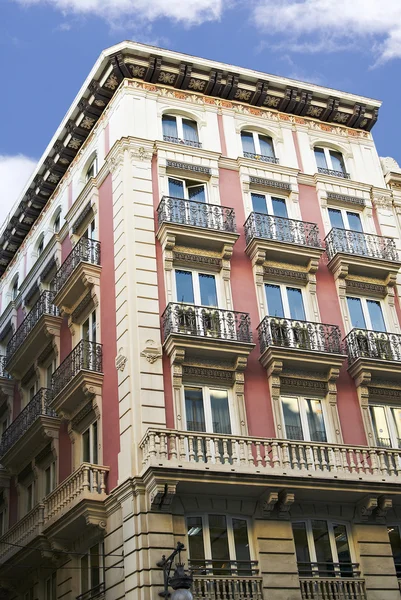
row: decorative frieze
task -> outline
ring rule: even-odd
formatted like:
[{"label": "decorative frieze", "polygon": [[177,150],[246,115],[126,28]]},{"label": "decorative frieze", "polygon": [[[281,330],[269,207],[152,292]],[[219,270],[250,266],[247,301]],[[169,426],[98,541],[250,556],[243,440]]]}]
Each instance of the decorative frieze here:
[{"label": "decorative frieze", "polygon": [[181,162],[171,160],[167,160],[166,167],[171,168],[188,171],[205,174],[207,175],[211,175],[211,169],[208,167]]},{"label": "decorative frieze", "polygon": [[325,381],[310,379],[308,374],[304,373],[305,378],[301,378],[282,376],[280,377],[281,387],[285,387],[293,389],[302,388],[306,388],[310,390],[327,391],[327,384]]},{"label": "decorative frieze", "polygon": [[327,192],[327,201],[339,202],[354,205],[358,205],[364,207],[366,204],[364,199],[359,197],[342,194],[337,193],[333,192]]},{"label": "decorative frieze", "polygon": [[299,282],[308,283],[308,273],[303,271],[299,271],[291,269],[287,269],[275,267],[268,265],[264,265],[263,270],[263,274],[264,278],[269,279],[282,279],[286,280],[288,279],[295,280]]},{"label": "decorative frieze", "polygon": [[188,378],[202,380],[208,380],[212,379],[228,383],[232,383],[233,379],[233,370],[227,370],[217,369],[209,367],[205,367],[188,365],[183,365],[183,378]]},{"label": "decorative frieze", "polygon": [[351,279],[346,279],[346,292],[360,293],[365,294],[379,296],[384,298],[387,293],[387,287],[384,285],[376,284],[364,281],[355,280]]},{"label": "decorative frieze", "polygon": [[274,188],[282,190],[291,191],[291,186],[289,183],[280,181],[253,176],[250,176],[250,184],[258,185],[266,187]]},{"label": "decorative frieze", "polygon": [[188,252],[174,251],[173,254],[173,260],[177,262],[193,264],[199,264],[203,266],[215,267],[219,269],[221,268],[222,262],[220,258],[206,255],[204,254],[197,254]]}]

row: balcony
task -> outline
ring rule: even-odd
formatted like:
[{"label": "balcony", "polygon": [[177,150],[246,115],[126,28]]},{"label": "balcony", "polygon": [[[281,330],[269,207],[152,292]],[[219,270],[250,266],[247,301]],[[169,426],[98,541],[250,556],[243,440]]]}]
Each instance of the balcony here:
[{"label": "balcony", "polygon": [[11,377],[7,371],[6,368],[7,357],[4,355],[0,355],[0,379],[11,379]]},{"label": "balcony", "polygon": [[249,159],[256,160],[267,163],[272,164],[279,164],[279,159],[275,157],[271,156],[263,155],[244,151],[243,154],[244,157]]},{"label": "balcony", "polygon": [[198,357],[207,356],[225,357],[234,359],[241,354],[247,356],[253,348],[251,325],[249,314],[217,308],[204,306],[197,306],[179,303],[169,303],[162,316],[162,327],[165,350],[169,356],[179,347],[184,348],[188,353]]},{"label": "balcony", "polygon": [[48,345],[51,338],[59,337],[62,319],[59,314],[58,308],[54,305],[54,291],[44,291],[14,334],[7,345],[6,360],[6,367],[8,372],[19,380],[25,372]]},{"label": "balcony", "polygon": [[77,303],[88,288],[99,284],[101,268],[100,263],[100,242],[86,238],[81,238],[58,270],[52,282],[55,293],[54,303],[62,309],[62,311],[68,314],[72,312]]},{"label": "balcony", "polygon": [[298,563],[301,594],[302,600],[366,600],[365,580],[360,577],[359,565],[352,563]]},{"label": "balcony", "polygon": [[106,489],[106,478],[109,468],[88,463],[84,463],[66,479],[49,495],[44,499],[44,513],[43,532],[50,537],[55,536],[60,536],[65,540],[76,539],[85,526],[90,524],[104,527],[107,520],[103,501],[107,498]]},{"label": "balcony", "polygon": [[318,173],[335,177],[337,177],[345,179],[350,179],[350,174],[344,171],[339,171],[321,167],[318,167]]},{"label": "balcony", "polygon": [[401,450],[358,446],[350,446],[319,442],[251,437],[187,431],[149,429],[140,443],[144,468],[181,469],[185,468],[205,473],[205,464],[208,472],[221,472],[226,479],[227,473],[237,473],[258,476],[263,484],[266,476],[280,478],[284,476],[311,479],[318,479],[355,482],[358,487],[361,481],[378,482],[401,482]]},{"label": "balcony", "polygon": [[396,248],[394,240],[390,238],[338,228],[333,228],[325,238],[326,250],[329,261],[328,265],[330,269],[341,277],[348,275],[364,276],[382,279],[384,281],[391,277],[395,278],[401,265]]},{"label": "balcony", "polygon": [[157,210],[158,224],[158,238],[163,246],[166,239],[174,236],[176,245],[190,247],[194,245],[198,247],[220,252],[225,244],[233,245],[239,236],[236,231],[235,214],[234,209],[212,204],[167,196],[163,196]]},{"label": "balcony", "polygon": [[361,329],[353,329],[346,337],[344,341],[347,349],[350,374],[355,378],[359,376],[362,371],[369,371],[376,378],[388,378],[401,380],[401,335],[392,333],[373,331]]},{"label": "balcony", "polygon": [[258,575],[257,562],[252,562],[226,561],[222,569],[221,562],[211,561],[189,560],[189,567],[193,575],[193,580],[192,593],[195,600],[214,600],[218,599],[231,600],[245,599],[259,600],[263,600],[263,584],[262,577]]},{"label": "balcony", "polygon": [[5,355],[0,355],[0,405],[4,401],[13,396],[14,390],[14,382],[11,377],[11,375],[7,372],[6,368],[7,358]]},{"label": "balcony", "polygon": [[52,377],[52,394],[51,407],[58,413],[66,416],[67,418],[73,414],[85,398],[91,397],[100,396],[103,381],[102,364],[102,345],[97,343],[84,340],[81,340],[55,371]]},{"label": "balcony", "polygon": [[0,563],[2,566],[2,576],[12,576],[21,577],[21,565],[31,564],[33,568],[40,565],[43,559],[41,553],[37,551],[38,545],[37,543],[41,537],[44,518],[44,504],[37,504],[26,516],[21,519],[4,534],[0,538]]},{"label": "balcony", "polygon": [[51,390],[42,388],[18,415],[2,435],[0,445],[0,461],[3,466],[14,471],[18,471],[18,467],[31,457],[54,438],[58,438],[60,420],[57,416],[54,410],[50,408]]},{"label": "balcony", "polygon": [[100,583],[100,584],[93,588],[76,597],[76,600],[103,600],[105,597],[105,585],[104,583]]},{"label": "balcony", "polygon": [[342,348],[340,330],[338,326],[283,318],[266,316],[258,327],[258,334],[261,354],[260,361],[264,367],[268,367],[276,360],[283,362],[285,368],[309,369],[314,371],[325,372],[332,368],[340,368],[345,359]]},{"label": "balcony", "polygon": [[255,253],[266,252],[266,260],[297,264],[308,266],[311,260],[319,260],[324,251],[319,235],[319,230],[317,224],[270,215],[262,213],[252,212],[245,223],[244,227],[247,247],[246,251],[252,258]]},{"label": "balcony", "polygon": [[195,148],[202,148],[202,144],[198,141],[179,138],[173,136],[163,135],[163,140],[170,143],[179,144]]}]

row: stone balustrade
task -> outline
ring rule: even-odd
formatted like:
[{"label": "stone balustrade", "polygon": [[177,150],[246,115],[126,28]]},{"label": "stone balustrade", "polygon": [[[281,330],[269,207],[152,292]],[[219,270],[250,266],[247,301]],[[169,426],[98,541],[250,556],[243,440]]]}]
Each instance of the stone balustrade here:
[{"label": "stone balustrade", "polygon": [[366,593],[364,580],[360,578],[338,578],[320,577],[308,578],[300,577],[301,599],[304,600],[366,600]]},{"label": "stone balustrade", "polygon": [[195,574],[193,580],[192,593],[195,600],[263,600],[263,594],[262,577],[227,576],[219,576],[209,575],[201,576]]},{"label": "stone balustrade", "polygon": [[31,541],[41,534],[44,520],[44,504],[38,504],[3,535],[0,539],[0,562],[3,562],[12,555],[19,551],[21,547],[28,545]]}]

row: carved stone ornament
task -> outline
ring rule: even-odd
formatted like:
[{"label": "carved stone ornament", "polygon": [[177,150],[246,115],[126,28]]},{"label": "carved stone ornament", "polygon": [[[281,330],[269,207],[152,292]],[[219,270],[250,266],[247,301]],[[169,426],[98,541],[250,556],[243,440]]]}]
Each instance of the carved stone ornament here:
[{"label": "carved stone ornament", "polygon": [[262,513],[266,516],[270,516],[270,515],[274,509],[279,499],[279,496],[278,492],[270,492],[266,499],[263,503],[262,509]]},{"label": "carved stone ornament", "polygon": [[127,363],[128,359],[125,352],[126,348],[120,348],[117,356],[115,360],[115,365],[117,370],[119,370],[123,372]]},{"label": "carved stone ornament", "polygon": [[361,500],[358,504],[358,510],[359,516],[362,521],[367,521],[372,514],[374,510],[378,507],[378,501],[377,497],[367,496]]},{"label": "carved stone ornament", "polygon": [[289,519],[289,512],[291,507],[295,500],[295,496],[294,493],[291,493],[284,489],[279,495],[277,506],[279,515],[279,518],[285,519]]},{"label": "carved stone ornament", "polygon": [[151,160],[152,156],[152,152],[148,150],[145,147],[141,146],[135,148],[131,150],[131,158],[134,159],[139,159],[140,161]]},{"label": "carved stone ornament", "polygon": [[145,358],[150,364],[154,364],[158,359],[162,358],[163,354],[162,353],[161,348],[153,339],[149,339],[145,341],[146,346],[140,354],[141,357]]},{"label": "carved stone ornament", "polygon": [[250,176],[250,184],[258,185],[266,187],[270,187],[276,188],[282,190],[291,191],[291,185],[286,182],[263,178],[254,176]]},{"label": "carved stone ornament", "polygon": [[389,172],[396,172],[401,173],[401,169],[397,162],[394,158],[390,157],[381,157],[380,159],[382,167],[384,174],[388,173]]},{"label": "carved stone ornament", "polygon": [[389,211],[391,210],[393,205],[392,198],[387,196],[380,196],[378,197],[373,197],[372,200],[374,205],[378,208],[380,208]]},{"label": "carved stone ornament", "polygon": [[338,202],[354,205],[365,206],[365,200],[359,197],[346,195],[333,192],[327,192],[327,201]]},{"label": "carved stone ornament", "polygon": [[167,160],[166,165],[168,168],[172,168],[182,170],[194,172],[201,173],[208,175],[211,175],[211,170],[209,167],[205,167],[200,165],[196,165],[188,163],[180,162],[172,160]]}]

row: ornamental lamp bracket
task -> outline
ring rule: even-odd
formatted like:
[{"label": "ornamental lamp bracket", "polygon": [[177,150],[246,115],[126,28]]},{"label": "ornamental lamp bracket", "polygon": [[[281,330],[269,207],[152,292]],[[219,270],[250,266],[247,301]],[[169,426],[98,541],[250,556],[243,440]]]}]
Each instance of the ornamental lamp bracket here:
[{"label": "ornamental lamp bracket", "polygon": [[[163,570],[164,582],[164,591],[159,592],[159,596],[163,598],[175,597],[187,600],[193,600],[193,597],[190,591],[192,584],[192,575],[185,571],[184,565],[181,561],[181,552],[185,550],[184,544],[178,542],[176,547],[172,553],[167,557],[163,555],[161,560],[157,562],[157,566]],[[173,576],[170,575],[174,560],[177,555],[178,557],[178,561],[175,566]],[[174,593],[170,594],[168,587],[173,587]]]}]

